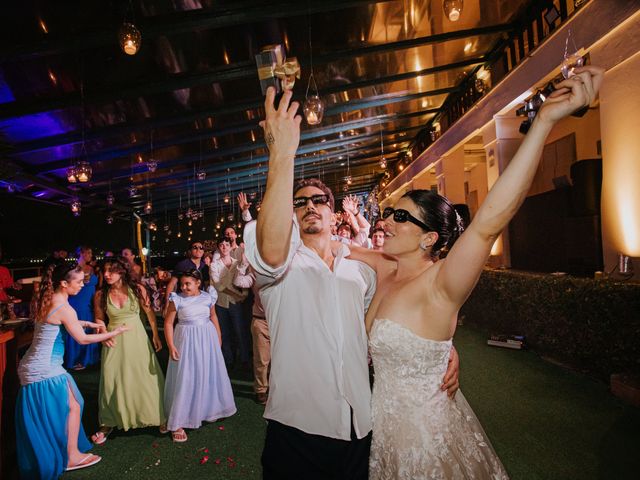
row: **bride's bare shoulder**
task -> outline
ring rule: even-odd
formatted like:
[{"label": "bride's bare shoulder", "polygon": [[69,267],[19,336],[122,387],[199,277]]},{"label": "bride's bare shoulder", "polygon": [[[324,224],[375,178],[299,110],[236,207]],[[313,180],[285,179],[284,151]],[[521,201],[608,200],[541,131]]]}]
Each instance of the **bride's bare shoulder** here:
[{"label": "bride's bare shoulder", "polygon": [[376,271],[391,263],[395,263],[395,259],[381,252],[354,245],[349,246],[350,253],[348,258],[360,261],[368,265]]}]

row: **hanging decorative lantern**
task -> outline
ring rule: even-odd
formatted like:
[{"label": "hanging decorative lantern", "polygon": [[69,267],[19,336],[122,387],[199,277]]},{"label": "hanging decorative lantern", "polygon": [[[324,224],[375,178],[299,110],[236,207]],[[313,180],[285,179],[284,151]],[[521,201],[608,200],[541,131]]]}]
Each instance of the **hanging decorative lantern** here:
[{"label": "hanging decorative lantern", "polygon": [[144,208],[144,213],[147,214],[151,214],[153,209],[152,201],[150,200],[148,200],[145,205]]},{"label": "hanging decorative lantern", "polygon": [[172,231],[171,230],[167,230],[167,235],[171,235],[172,233]]},{"label": "hanging decorative lantern", "polygon": [[352,183],[352,179],[351,175],[349,175],[345,178],[347,185],[351,185]]},{"label": "hanging decorative lantern", "polygon": [[257,196],[257,192],[253,191],[255,192],[250,192],[249,197],[249,199],[253,201],[254,200],[255,200]]},{"label": "hanging decorative lantern", "polygon": [[178,220],[183,220],[184,216],[182,212],[179,212],[178,215]]},{"label": "hanging decorative lantern", "polygon": [[321,123],[323,118],[324,110],[324,103],[318,95],[311,95],[305,99],[303,106],[303,111],[308,125],[316,125]]},{"label": "hanging decorative lantern", "polygon": [[227,219],[229,222],[233,222],[234,218],[233,214],[231,212],[229,215],[228,213]]},{"label": "hanging decorative lantern", "polygon": [[216,229],[220,229],[221,228],[221,224],[219,223],[216,224]]},{"label": "hanging decorative lantern", "polygon": [[79,200],[75,200],[71,203],[70,208],[73,215],[77,217],[80,216],[81,212],[81,203]]},{"label": "hanging decorative lantern", "polygon": [[163,231],[168,232],[169,230],[169,225],[165,224],[163,227]]},{"label": "hanging decorative lantern", "polygon": [[204,232],[206,231],[206,227],[204,225],[201,230]]},{"label": "hanging decorative lantern", "polygon": [[206,179],[206,175],[207,175],[205,171],[201,169],[197,172],[196,176],[199,181],[203,181]]},{"label": "hanging decorative lantern", "polygon": [[106,221],[109,225],[113,224],[114,220],[114,218],[112,214],[110,214],[106,217]]},{"label": "hanging decorative lantern", "polygon": [[158,165],[158,163],[155,159],[151,158],[147,161],[147,166],[148,170],[150,173],[154,173],[157,169]]},{"label": "hanging decorative lantern", "polygon": [[385,169],[387,168],[387,161],[385,157],[381,157],[380,162],[379,161],[380,168]]},{"label": "hanging decorative lantern", "polygon": [[156,231],[157,229],[157,225],[153,222],[152,221],[149,225],[149,229],[152,231]]},{"label": "hanging decorative lantern", "polygon": [[189,235],[192,235],[193,233],[193,231],[191,230],[189,230]]},{"label": "hanging decorative lantern", "polygon": [[89,162],[81,161],[76,164],[75,169],[75,175],[78,182],[82,183],[86,183],[90,181],[92,174],[92,168]]},{"label": "hanging decorative lantern", "polygon": [[230,198],[229,194],[225,194],[224,199],[224,203],[228,203],[227,204],[230,202]]},{"label": "hanging decorative lantern", "polygon": [[346,183],[343,187],[343,191],[346,192],[348,192],[349,188],[347,184]]},{"label": "hanging decorative lantern", "polygon": [[130,198],[132,198],[138,195],[138,193],[137,188],[133,185],[131,185],[128,189],[128,194]]},{"label": "hanging decorative lantern", "polygon": [[71,166],[67,168],[66,172],[66,176],[69,183],[77,183],[76,170],[75,166]]},{"label": "hanging decorative lantern", "polygon": [[459,21],[463,7],[463,0],[443,0],[443,9],[445,14],[451,22]]},{"label": "hanging decorative lantern", "polygon": [[154,241],[156,240],[156,236],[154,236],[156,235],[152,236],[151,240]]},{"label": "hanging decorative lantern", "polygon": [[186,218],[191,219],[193,215],[193,210],[190,208],[188,208],[185,214]]},{"label": "hanging decorative lantern", "polygon": [[177,238],[181,238],[182,234],[181,236],[181,232],[178,232],[177,234]]},{"label": "hanging decorative lantern", "polygon": [[188,222],[188,226],[192,226],[192,220],[189,220]]},{"label": "hanging decorative lantern", "polygon": [[165,238],[165,243],[168,243],[169,242],[169,238]]},{"label": "hanging decorative lantern", "polygon": [[113,206],[115,202],[115,197],[112,192],[109,192],[106,198],[106,202],[108,206]]},{"label": "hanging decorative lantern", "polygon": [[191,241],[191,237],[190,236],[186,239],[189,241]]},{"label": "hanging decorative lantern", "polygon": [[118,35],[120,46],[124,53],[131,55],[135,55],[139,51],[141,44],[141,34],[137,27],[131,23],[125,21],[119,30]]}]

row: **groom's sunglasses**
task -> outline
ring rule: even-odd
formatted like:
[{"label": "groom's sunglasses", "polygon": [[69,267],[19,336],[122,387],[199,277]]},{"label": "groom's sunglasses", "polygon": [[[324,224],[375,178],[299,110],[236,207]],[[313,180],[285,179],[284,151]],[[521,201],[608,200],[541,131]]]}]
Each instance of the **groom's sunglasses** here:
[{"label": "groom's sunglasses", "polygon": [[314,205],[326,205],[329,201],[328,195],[324,194],[317,194],[310,197],[293,197],[293,207],[298,208],[305,207],[310,199]]},{"label": "groom's sunglasses", "polygon": [[407,211],[403,209],[395,209],[391,207],[388,207],[383,210],[382,218],[385,219],[392,215],[394,222],[399,223],[404,223],[408,221],[414,224],[427,231],[430,231],[429,227],[424,223],[413,216]]}]

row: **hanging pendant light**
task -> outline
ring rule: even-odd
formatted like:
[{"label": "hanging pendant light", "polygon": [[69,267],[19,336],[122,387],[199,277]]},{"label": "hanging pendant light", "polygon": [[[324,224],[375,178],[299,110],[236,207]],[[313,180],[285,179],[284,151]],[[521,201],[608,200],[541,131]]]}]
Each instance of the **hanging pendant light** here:
[{"label": "hanging pendant light", "polygon": [[205,170],[204,172],[202,169],[197,172],[196,176],[199,181],[203,181],[205,180],[207,175]]},{"label": "hanging pendant light", "polygon": [[324,110],[324,103],[317,94],[316,94],[306,97],[305,101],[303,105],[303,111],[308,125],[316,125],[321,123],[323,118]]},{"label": "hanging pendant light", "polygon": [[178,232],[177,234],[177,238],[181,238],[182,235],[181,232]]},{"label": "hanging pendant light", "polygon": [[380,168],[385,169],[387,168],[387,161],[385,157],[381,157],[380,162],[379,161]]},{"label": "hanging pendant light", "polygon": [[137,189],[134,185],[130,185],[130,186],[128,189],[128,194],[130,198],[132,198],[138,195],[138,193]]},{"label": "hanging pendant light", "polygon": [[233,214],[231,212],[229,215],[228,213],[227,219],[229,222],[233,222],[234,218]]},{"label": "hanging pendant light", "polygon": [[66,176],[69,183],[76,183],[77,181],[76,170],[75,165],[68,167],[66,171]]},{"label": "hanging pendant light", "polygon": [[352,179],[351,175],[349,175],[345,178],[347,186],[352,184]]},{"label": "hanging pendant light", "polygon": [[148,170],[150,173],[154,173],[157,169],[158,165],[158,163],[155,159],[151,158],[147,161],[147,166]]},{"label": "hanging pendant light", "polygon": [[106,202],[108,206],[113,206],[115,202],[115,197],[111,191],[110,191],[107,196],[106,198]]},{"label": "hanging pendant light", "polygon": [[[305,95],[305,101],[303,105],[303,112],[308,125],[317,125],[321,123],[323,118],[325,108],[324,103],[319,96],[318,90],[313,71],[313,57],[311,35],[311,27],[309,24],[308,29],[310,60],[310,74]],[[309,95],[309,91],[313,81],[313,90],[311,95]]]},{"label": "hanging pendant light", "polygon": [[110,225],[113,224],[114,220],[114,219],[113,215],[109,214],[106,218],[106,223]]},{"label": "hanging pendant light", "polygon": [[157,229],[157,225],[153,222],[152,221],[149,225],[149,230],[154,231],[158,230]]},{"label": "hanging pendant light", "polygon": [[459,21],[463,7],[463,0],[443,0],[443,9],[445,14],[451,22]]},{"label": "hanging pendant light", "polygon": [[151,214],[153,209],[152,201],[151,200],[147,200],[144,207],[144,213],[147,214]]},{"label": "hanging pendant light", "polygon": [[80,216],[81,212],[81,203],[79,200],[75,200],[71,203],[70,208],[73,215],[77,217]]},{"label": "hanging pendant light", "polygon": [[192,220],[189,220],[188,222],[188,226],[192,226]]},{"label": "hanging pendant light", "polygon": [[119,29],[118,36],[120,46],[124,53],[131,55],[135,55],[139,51],[141,44],[141,34],[137,27],[133,24],[125,21]]},{"label": "hanging pendant light", "polygon": [[92,172],[92,168],[88,161],[81,161],[76,164],[75,171],[76,177],[78,182],[82,183],[86,183],[91,180]]},{"label": "hanging pendant light", "polygon": [[384,148],[382,130],[382,123],[380,123],[380,127],[379,131],[380,135],[381,151],[381,156],[379,164],[380,166],[383,170],[387,168],[387,161],[385,157],[384,156]]},{"label": "hanging pendant light", "polygon": [[223,201],[228,204],[230,201],[230,196],[229,194],[225,194],[224,197]]}]

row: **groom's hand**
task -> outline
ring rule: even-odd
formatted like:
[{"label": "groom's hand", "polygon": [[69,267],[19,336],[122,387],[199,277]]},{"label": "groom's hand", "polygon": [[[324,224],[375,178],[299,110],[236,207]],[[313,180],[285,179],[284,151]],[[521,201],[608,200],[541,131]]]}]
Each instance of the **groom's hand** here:
[{"label": "groom's hand", "polygon": [[455,347],[452,346],[447,370],[445,374],[441,388],[444,392],[446,390],[449,397],[453,399],[459,388],[459,357]]},{"label": "groom's hand", "polygon": [[300,132],[301,116],[297,114],[299,103],[295,101],[291,103],[292,91],[288,90],[282,95],[277,110],[275,106],[275,88],[269,87],[266,94],[265,103],[265,108],[266,118],[260,124],[264,131],[265,142],[270,152],[270,159],[276,159],[281,158],[290,159],[294,158],[300,141]]}]

